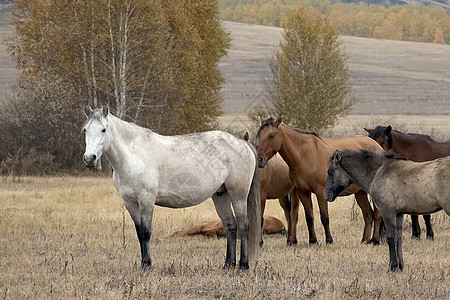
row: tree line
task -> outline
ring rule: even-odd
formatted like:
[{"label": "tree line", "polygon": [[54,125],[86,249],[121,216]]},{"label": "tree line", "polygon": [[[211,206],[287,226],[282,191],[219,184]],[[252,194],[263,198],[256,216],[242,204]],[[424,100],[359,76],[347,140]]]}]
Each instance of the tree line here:
[{"label": "tree line", "polygon": [[[388,7],[381,5],[369,5],[361,2],[357,4],[332,3],[328,0],[301,0],[300,4],[306,7],[310,6],[320,11],[329,22],[339,30],[340,34],[353,36],[408,41],[450,44],[450,10],[414,5],[399,5]],[[221,17],[225,19],[240,22],[280,27],[282,18],[290,11],[294,10],[299,6],[299,1],[287,0],[222,0]]]}]

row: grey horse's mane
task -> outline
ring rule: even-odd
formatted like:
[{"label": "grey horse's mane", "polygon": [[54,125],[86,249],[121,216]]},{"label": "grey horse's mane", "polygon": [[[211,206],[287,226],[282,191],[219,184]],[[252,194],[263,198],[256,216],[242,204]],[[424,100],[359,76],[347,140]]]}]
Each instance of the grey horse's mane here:
[{"label": "grey horse's mane", "polygon": [[[372,158],[377,157],[384,157],[388,159],[399,160],[406,160],[408,159],[392,151],[387,151],[381,152],[366,150],[361,149],[359,150],[346,150],[340,151],[341,155],[344,156],[358,156],[364,159]],[[333,157],[330,157],[330,161],[331,161]]]}]

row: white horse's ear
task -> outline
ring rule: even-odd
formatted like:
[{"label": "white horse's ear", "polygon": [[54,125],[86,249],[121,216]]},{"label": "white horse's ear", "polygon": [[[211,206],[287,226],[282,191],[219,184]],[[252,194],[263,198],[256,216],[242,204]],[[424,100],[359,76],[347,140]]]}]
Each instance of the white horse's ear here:
[{"label": "white horse's ear", "polygon": [[247,132],[246,131],[243,137],[244,140],[247,141],[249,140],[249,133]]},{"label": "white horse's ear", "polygon": [[107,106],[105,103],[102,107],[101,111],[103,116],[106,117],[108,116],[109,110],[108,106]]},{"label": "white horse's ear", "polygon": [[279,114],[278,119],[277,117],[275,124],[277,128],[283,121],[282,120],[282,116],[280,115]]},{"label": "white horse's ear", "polygon": [[384,131],[385,134],[388,135],[391,133],[392,129],[391,125],[388,125],[386,129]]},{"label": "white horse's ear", "polygon": [[373,130],[373,129],[364,128],[364,130],[370,134]]},{"label": "white horse's ear", "polygon": [[258,114],[258,116],[260,124],[258,125],[262,126],[264,120],[263,120],[262,116]]},{"label": "white horse's ear", "polygon": [[333,159],[337,161],[338,162],[342,161],[341,160],[341,155],[339,151],[337,150],[336,150],[333,155]]},{"label": "white horse's ear", "polygon": [[91,116],[92,112],[93,111],[91,107],[86,103],[84,109],[85,114],[88,119]]}]

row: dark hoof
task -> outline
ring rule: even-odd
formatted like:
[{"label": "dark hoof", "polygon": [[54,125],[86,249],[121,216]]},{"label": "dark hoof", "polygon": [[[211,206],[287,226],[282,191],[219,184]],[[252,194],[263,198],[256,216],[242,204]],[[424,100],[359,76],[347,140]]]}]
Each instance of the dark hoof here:
[{"label": "dark hoof", "polygon": [[434,235],[428,235],[426,236],[427,240],[429,240],[433,241],[434,239]]},{"label": "dark hoof", "polygon": [[310,239],[309,242],[310,245],[314,245],[319,243],[318,242],[317,239]]},{"label": "dark hoof", "polygon": [[223,269],[226,270],[230,269],[234,269],[236,265],[236,262],[235,261],[229,262],[225,261],[225,263]]},{"label": "dark hoof", "polygon": [[372,244],[372,245],[376,246],[380,245],[380,243],[379,239],[372,238],[368,243],[368,244]]},{"label": "dark hoof", "polygon": [[249,268],[249,264],[247,263],[240,263],[239,265],[239,269],[242,270],[248,270]]},{"label": "dark hoof", "polygon": [[146,271],[150,270],[151,266],[151,264],[141,264],[140,269],[142,271]]},{"label": "dark hoof", "polygon": [[296,246],[298,244],[297,239],[293,240],[289,240],[288,238],[287,242],[287,246]]},{"label": "dark hoof", "polygon": [[420,240],[420,233],[412,233],[411,239],[412,238],[413,239]]},{"label": "dark hoof", "polygon": [[328,238],[330,239],[326,239],[326,244],[333,244],[333,242],[334,242],[332,238]]},{"label": "dark hoof", "polygon": [[390,266],[390,271],[393,272],[399,272],[403,271],[403,266],[398,266],[399,265],[395,266]]}]

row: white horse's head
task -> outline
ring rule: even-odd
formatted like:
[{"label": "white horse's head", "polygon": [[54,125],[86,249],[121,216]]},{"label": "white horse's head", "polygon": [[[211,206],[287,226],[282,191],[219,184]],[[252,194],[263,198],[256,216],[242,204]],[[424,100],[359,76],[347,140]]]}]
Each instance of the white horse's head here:
[{"label": "white horse's head", "polygon": [[87,167],[94,167],[99,168],[101,155],[109,148],[110,144],[110,136],[108,130],[108,108],[105,104],[102,108],[98,108],[92,109],[89,105],[85,104],[85,113],[87,120],[84,125],[83,130],[85,134],[85,140],[86,146],[84,155],[83,160]]}]

